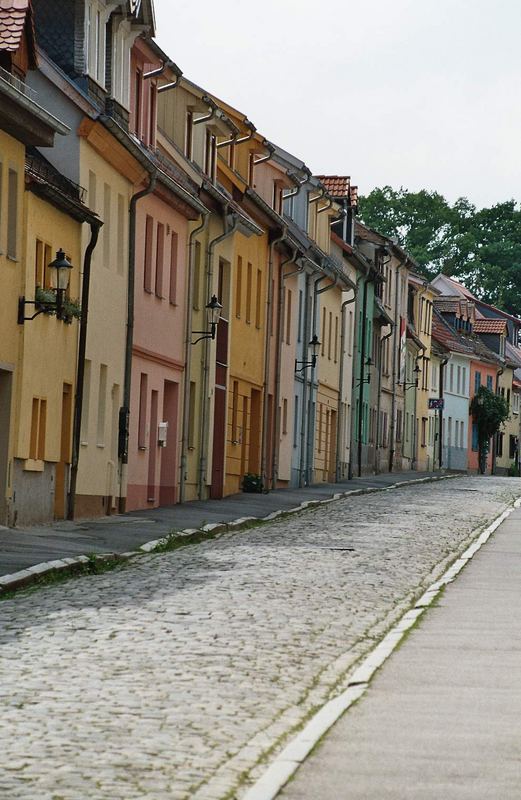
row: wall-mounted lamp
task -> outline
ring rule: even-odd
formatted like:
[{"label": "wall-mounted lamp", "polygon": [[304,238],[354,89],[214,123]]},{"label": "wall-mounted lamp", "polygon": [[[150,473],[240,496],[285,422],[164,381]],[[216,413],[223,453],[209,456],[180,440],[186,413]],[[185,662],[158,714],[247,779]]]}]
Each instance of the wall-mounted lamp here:
[{"label": "wall-mounted lamp", "polygon": [[357,388],[364,384],[370,384],[371,380],[371,367],[374,366],[371,357],[368,357],[363,365],[368,368],[367,372],[367,376],[358,381]]},{"label": "wall-mounted lamp", "polygon": [[[64,296],[69,284],[70,276],[70,271],[73,267],[65,255],[63,250],[59,249],[56,255],[56,259],[47,265],[50,277],[50,287],[49,294],[55,292],[55,297],[41,297],[31,301],[26,300],[24,296],[19,298],[18,307],[18,323],[23,325],[25,321],[29,321],[42,313],[55,314],[58,319],[70,321],[70,316],[64,314],[64,306],[63,302]],[[33,305],[37,309],[33,315],[28,317],[25,316],[25,305]]]},{"label": "wall-mounted lamp", "polygon": [[192,335],[198,335],[198,337],[192,344],[194,345],[204,339],[215,339],[217,326],[221,315],[222,307],[217,298],[216,295],[212,295],[210,302],[206,305],[207,315],[207,321],[209,328],[207,331],[192,331]]},{"label": "wall-mounted lamp", "polygon": [[421,373],[421,369],[417,363],[413,371],[413,375],[415,375],[414,380],[410,382],[404,381],[403,386],[406,391],[411,388],[418,388],[419,382],[419,374]]},{"label": "wall-mounted lamp", "polygon": [[321,344],[316,334],[314,334],[311,340],[308,345],[312,352],[311,361],[301,361],[295,360],[295,372],[302,372],[310,367],[313,369],[315,368],[317,360],[318,350]]}]

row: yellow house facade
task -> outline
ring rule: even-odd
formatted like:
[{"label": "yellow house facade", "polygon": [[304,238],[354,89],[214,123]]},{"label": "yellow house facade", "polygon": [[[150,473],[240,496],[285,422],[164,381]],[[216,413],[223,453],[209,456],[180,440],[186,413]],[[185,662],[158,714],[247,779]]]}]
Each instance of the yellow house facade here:
[{"label": "yellow house facade", "polygon": [[11,509],[11,522],[15,525],[28,525],[66,517],[69,468],[71,457],[72,427],[76,380],[79,321],[75,318],[60,319],[56,313],[41,312],[42,306],[32,304],[43,289],[50,297],[50,265],[62,249],[72,266],[65,298],[75,302],[80,295],[81,253],[81,227],[86,215],[73,185],[68,183],[36,155],[27,165],[24,198],[24,236],[22,258],[23,281],[20,294],[29,302],[23,307],[19,327],[18,378],[16,382],[16,405],[13,473],[14,494]]}]

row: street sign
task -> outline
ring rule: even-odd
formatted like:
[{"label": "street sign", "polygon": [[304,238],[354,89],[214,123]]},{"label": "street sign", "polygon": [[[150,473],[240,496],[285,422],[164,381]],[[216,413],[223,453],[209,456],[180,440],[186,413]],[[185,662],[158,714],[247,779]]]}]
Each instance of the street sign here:
[{"label": "street sign", "polygon": [[430,410],[443,410],[444,408],[444,399],[442,398],[429,398],[428,402],[428,406]]}]

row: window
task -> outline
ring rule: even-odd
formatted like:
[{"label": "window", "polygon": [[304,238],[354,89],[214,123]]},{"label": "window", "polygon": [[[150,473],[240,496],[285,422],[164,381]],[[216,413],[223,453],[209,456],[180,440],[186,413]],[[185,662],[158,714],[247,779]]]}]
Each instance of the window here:
[{"label": "window", "polygon": [[188,159],[192,159],[193,145],[193,113],[191,110],[187,110],[186,114],[185,123],[185,155]]},{"label": "window", "polygon": [[491,391],[493,391],[493,379],[491,375],[487,375],[487,389]]},{"label": "window", "polygon": [[323,308],[322,313],[322,340],[321,355],[324,356],[325,354],[325,350],[326,328],[326,310],[327,309]]},{"label": "window", "polygon": [[97,446],[105,446],[105,427],[107,384],[107,366],[100,363],[99,380],[98,403],[97,426]]},{"label": "window", "polygon": [[164,226],[161,222],[157,224],[156,241],[156,260],[155,283],[155,293],[156,297],[161,298],[163,297],[163,280],[164,258]]},{"label": "window", "polygon": [[464,432],[465,434],[464,425],[464,421],[460,421],[460,448],[464,449],[465,444],[464,443]]},{"label": "window", "polygon": [[504,435],[503,433],[499,433],[496,438],[496,454],[499,458],[503,456],[503,445]]},{"label": "window", "polygon": [[91,361],[85,358],[84,373],[83,402],[82,406],[81,427],[80,439],[82,444],[87,444],[88,440],[89,417],[90,401],[91,369]]},{"label": "window", "polygon": [[337,363],[338,359],[338,332],[339,320],[338,316],[335,316],[335,322],[334,345],[334,362]]},{"label": "window", "polygon": [[117,232],[118,250],[116,255],[117,261],[117,270],[119,274],[123,274],[124,270],[124,264],[126,256],[125,220],[125,200],[122,194],[118,194],[117,215]]},{"label": "window", "polygon": [[300,343],[302,339],[302,323],[303,301],[303,294],[302,290],[299,290],[299,295],[298,318],[298,335],[297,339]]},{"label": "window", "polygon": [[233,381],[232,400],[232,418],[231,435],[232,445],[238,444],[238,407],[239,389],[239,385],[238,381]]},{"label": "window", "polygon": [[237,268],[236,291],[236,317],[240,319],[241,313],[242,286],[242,272],[243,270],[242,257],[238,255],[237,262]]},{"label": "window", "polygon": [[194,263],[194,274],[193,297],[192,308],[197,311],[199,308],[201,289],[201,243],[197,240],[195,244]]},{"label": "window", "polygon": [[208,129],[206,129],[205,148],[204,170],[208,177],[213,181],[215,180],[216,154],[216,136]]},{"label": "window", "polygon": [[255,320],[256,328],[260,328],[261,324],[262,286],[262,271],[257,269],[257,284]]},{"label": "window", "polygon": [[156,86],[152,84],[150,87],[150,92],[149,97],[150,101],[149,114],[149,118],[148,143],[151,147],[155,147],[156,139],[156,119],[157,97],[157,90]]},{"label": "window", "polygon": [[48,288],[49,284],[49,277],[47,269],[47,265],[52,261],[52,251],[50,246],[38,239],[36,240],[35,257],[35,287]]},{"label": "window", "polygon": [[247,267],[247,275],[246,298],[246,323],[251,324],[251,311],[252,289],[252,266],[251,262],[248,262]]},{"label": "window", "polygon": [[454,388],[454,364],[450,363],[449,380],[449,387],[448,387],[450,392],[453,392]]},{"label": "window", "polygon": [[89,170],[88,183],[88,203],[89,207],[92,211],[96,211],[97,206],[96,189],[96,174]]},{"label": "window", "polygon": [[171,234],[170,253],[170,264],[169,287],[169,300],[172,305],[175,305],[177,300],[177,282],[178,260],[178,234],[172,230]]},{"label": "window", "polygon": [[7,220],[7,256],[12,259],[17,259],[18,219],[18,173],[14,170],[8,169],[8,197]]},{"label": "window", "polygon": [[147,393],[148,377],[146,373],[141,373],[140,380],[139,410],[138,427],[138,447],[141,451],[146,449],[146,428],[147,406]]},{"label": "window", "polygon": [[299,399],[298,395],[295,395],[294,415],[293,436],[293,446],[296,447],[298,440],[298,434],[299,412]]},{"label": "window", "polygon": [[104,266],[109,269],[110,265],[111,253],[111,186],[105,183],[104,185],[103,206],[103,225],[102,229],[103,235],[103,252]]},{"label": "window", "polygon": [[322,447],[322,420],[323,416],[322,405],[320,402],[318,405],[318,453],[321,453]]},{"label": "window", "polygon": [[145,291],[151,293],[152,291],[152,258],[154,222],[151,216],[147,215],[145,225],[145,250],[144,273],[144,281],[143,286]]},{"label": "window", "polygon": [[331,356],[332,334],[332,313],[330,310],[329,314],[328,327],[328,359],[331,360]]},{"label": "window", "polygon": [[427,420],[426,418],[422,418],[421,433],[421,446],[424,447],[426,446],[426,436]]},{"label": "window", "polygon": [[457,448],[459,445],[459,427],[460,423],[457,419],[455,422],[455,447]]},{"label": "window", "polygon": [[462,367],[462,394],[466,395],[467,394],[466,375],[466,367]]},{"label": "window", "polygon": [[448,447],[452,447],[452,421],[453,423],[452,417],[448,417],[447,436],[447,443]]},{"label": "window", "polygon": [[458,365],[457,370],[457,394],[461,394],[461,366]]},{"label": "window", "polygon": [[286,344],[290,346],[291,340],[291,324],[292,302],[292,294],[291,290],[287,290],[287,301],[286,324]]},{"label": "window", "polygon": [[478,451],[479,447],[478,431],[478,427],[476,423],[472,423],[472,450],[476,452]]},{"label": "window", "polygon": [[[196,392],[196,386],[195,382],[190,382],[189,403],[188,435],[188,448],[193,450],[195,445],[195,414]],[[146,392],[146,386],[145,388],[145,394]],[[141,410],[141,403],[140,408]]]},{"label": "window", "polygon": [[250,187],[254,188],[254,175],[255,157],[255,153],[249,152],[248,173],[248,183]]},{"label": "window", "polygon": [[283,401],[282,425],[282,431],[283,435],[287,435],[288,408],[288,402],[286,398],[284,398]]},{"label": "window", "polygon": [[105,84],[105,60],[106,38],[105,9],[95,0],[91,0],[86,4],[85,23],[85,42],[84,51],[86,55],[85,62],[86,73],[104,88]]},{"label": "window", "polygon": [[481,372],[476,370],[475,375],[475,380],[474,393],[477,394],[481,385]]},{"label": "window", "polygon": [[400,442],[402,438],[402,413],[403,413],[401,409],[397,409],[396,430],[396,441]]},{"label": "window", "polygon": [[515,458],[517,453],[518,439],[515,435],[510,435],[509,440],[509,456],[510,460]]},{"label": "window", "polygon": [[45,460],[46,421],[46,414],[47,404],[45,399],[33,398],[32,405],[30,441],[29,458],[35,460]]}]

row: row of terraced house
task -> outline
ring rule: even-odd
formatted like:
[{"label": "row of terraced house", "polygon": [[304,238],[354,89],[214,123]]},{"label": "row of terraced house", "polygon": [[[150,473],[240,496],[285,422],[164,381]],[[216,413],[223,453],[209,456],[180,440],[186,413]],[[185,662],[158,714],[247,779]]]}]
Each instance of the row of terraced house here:
[{"label": "row of terraced house", "polygon": [[155,42],[153,0],[0,0],[0,524],[25,525],[67,517],[89,517],[207,498],[221,498],[246,488],[268,489],[344,480],[364,473],[445,468],[477,471],[477,441],[468,406],[479,384],[506,396],[512,415],[494,445],[488,468],[504,472],[517,458],[521,357],[518,342],[521,321],[477,300],[463,286],[442,275],[428,284],[412,258],[390,239],[364,226],[357,218],[357,190],[346,176],[313,175],[302,160],[274,144],[241,112],[189,80]]}]

